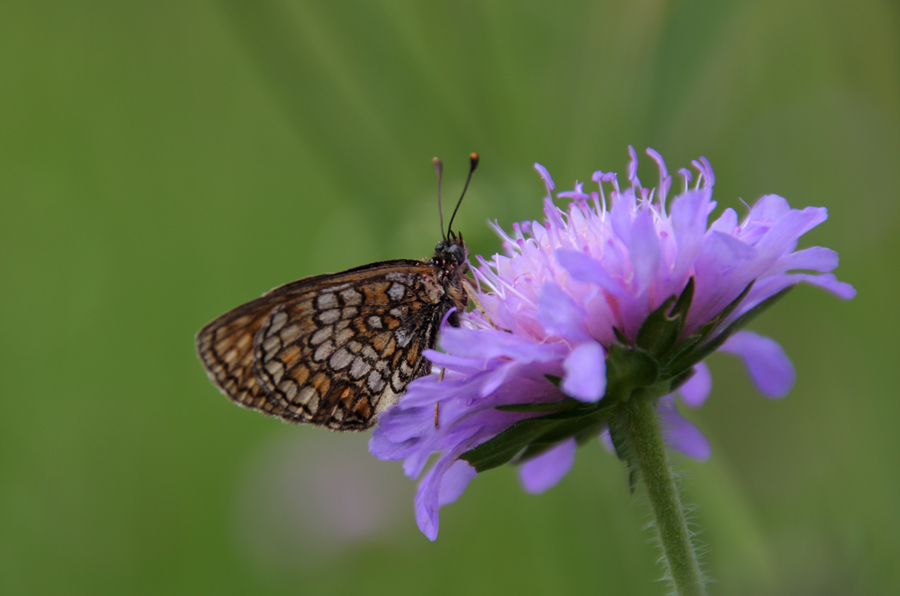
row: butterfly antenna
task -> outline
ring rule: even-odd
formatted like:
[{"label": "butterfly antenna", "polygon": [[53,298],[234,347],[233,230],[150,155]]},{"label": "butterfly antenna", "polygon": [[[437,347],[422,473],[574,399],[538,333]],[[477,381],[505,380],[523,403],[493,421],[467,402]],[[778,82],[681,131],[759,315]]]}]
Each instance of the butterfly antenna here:
[{"label": "butterfly antenna", "polygon": [[479,161],[479,157],[478,153],[474,152],[469,154],[470,162],[470,168],[466,182],[461,195],[453,212],[448,228],[448,234],[451,234],[452,224],[454,219],[463,199],[474,172],[478,165]]},{"label": "butterfly antenna", "polygon": [[443,223],[443,218],[441,204],[441,189],[442,169],[443,169],[441,160],[437,157],[433,157],[433,163],[437,177],[437,201],[438,205],[442,239],[446,240],[447,238],[444,232]]}]

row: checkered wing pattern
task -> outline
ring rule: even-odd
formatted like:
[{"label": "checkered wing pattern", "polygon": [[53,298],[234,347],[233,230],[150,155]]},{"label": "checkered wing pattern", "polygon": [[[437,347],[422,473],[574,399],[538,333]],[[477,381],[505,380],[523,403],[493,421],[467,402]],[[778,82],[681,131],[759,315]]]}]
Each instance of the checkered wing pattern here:
[{"label": "checkered wing pattern", "polygon": [[459,289],[449,288],[436,265],[411,259],[375,263],[340,273],[307,278],[280,287],[217,318],[198,333],[196,340],[198,353],[210,379],[228,398],[242,406],[293,422],[307,422],[339,430],[364,430],[375,424],[379,412],[396,402],[410,381],[429,372],[431,367],[421,352],[434,346],[441,321],[451,307],[460,305]]}]

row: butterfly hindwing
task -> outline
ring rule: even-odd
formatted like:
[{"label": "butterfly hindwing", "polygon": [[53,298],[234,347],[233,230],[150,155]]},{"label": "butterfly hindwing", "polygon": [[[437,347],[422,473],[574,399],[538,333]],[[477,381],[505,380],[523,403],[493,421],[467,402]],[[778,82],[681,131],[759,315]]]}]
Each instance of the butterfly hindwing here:
[{"label": "butterfly hindwing", "polygon": [[440,272],[433,264],[410,260],[397,260],[371,264],[337,274],[317,276],[282,286],[219,317],[198,333],[197,349],[210,377],[224,394],[239,404],[293,422],[310,422],[338,430],[363,430],[374,425],[378,413],[395,402],[411,380],[428,372],[431,366],[422,356],[422,350],[433,347],[442,317],[455,304],[438,278]]}]

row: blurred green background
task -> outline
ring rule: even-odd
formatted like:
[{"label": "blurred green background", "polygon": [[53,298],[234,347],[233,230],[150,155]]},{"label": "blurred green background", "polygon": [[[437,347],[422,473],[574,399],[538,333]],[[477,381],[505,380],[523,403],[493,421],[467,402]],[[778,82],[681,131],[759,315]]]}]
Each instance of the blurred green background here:
[{"label": "blurred green background", "polygon": [[[713,356],[714,396],[694,417],[714,443],[710,462],[679,464],[703,539],[714,594],[887,594],[900,583],[900,432],[898,316],[900,145],[900,10],[895,2],[662,1],[600,2],[309,2],[0,2],[0,370],[4,379],[0,423],[0,591],[5,594],[664,594],[644,498],[627,492],[624,470],[599,444],[581,450],[574,470],[558,487],[541,496],[525,495],[509,467],[478,477],[460,501],[443,509],[439,540],[431,544],[415,528],[412,503],[414,484],[401,476],[399,463],[375,461],[366,451],[366,438],[288,426],[229,404],[208,382],[192,349],[194,332],[218,314],[286,281],[383,259],[429,257],[439,236],[431,156],[444,157],[446,196],[459,193],[470,151],[480,151],[483,162],[457,220],[475,254],[492,255],[500,244],[484,223],[539,218],[543,187],[531,164],[542,162],[563,191],[598,169],[625,172],[627,144],[660,150],[672,171],[703,154],[716,169],[718,204],[735,206],[772,191],[799,206],[826,205],[831,219],[803,240],[840,251],[839,277],[860,290],[850,304],[803,286],[754,325],[781,342],[796,364],[799,379],[790,397],[774,403],[757,396],[735,360]],[[656,179],[646,158],[640,171],[646,184]]]}]

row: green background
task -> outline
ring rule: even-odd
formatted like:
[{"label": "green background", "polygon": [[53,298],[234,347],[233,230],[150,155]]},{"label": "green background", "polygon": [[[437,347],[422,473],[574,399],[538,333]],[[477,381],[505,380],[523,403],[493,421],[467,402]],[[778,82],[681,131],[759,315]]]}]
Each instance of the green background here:
[{"label": "green background", "polygon": [[[900,584],[900,460],[897,290],[900,165],[900,9],[892,2],[675,1],[583,2],[239,2],[0,2],[0,400],[0,591],[4,594],[664,594],[644,497],[628,495],[623,467],[597,443],[581,450],[572,474],[543,496],[524,495],[510,467],[478,477],[458,502],[442,510],[440,538],[431,544],[415,529],[413,487],[394,462],[379,462],[366,453],[366,438],[290,426],[232,406],[209,384],[193,351],[193,334],[210,319],[282,282],[383,259],[428,257],[439,237],[431,156],[444,157],[446,196],[458,194],[471,150],[483,160],[457,222],[476,254],[492,255],[500,244],[484,222],[539,218],[543,187],[531,164],[543,163],[563,191],[598,169],[625,172],[627,144],[660,150],[672,171],[705,154],[715,168],[720,206],[774,191],[798,206],[827,206],[831,218],[802,241],[840,251],[839,276],[860,291],[849,304],[807,286],[795,291],[753,326],[781,342],[797,366],[798,380],[790,396],[776,403],[757,396],[735,360],[713,356],[714,394],[693,416],[714,443],[711,461],[679,463],[707,552],[712,594],[886,594]],[[640,172],[646,185],[656,178],[646,158]],[[357,535],[336,529],[354,519]]]}]

